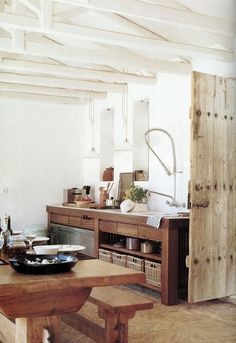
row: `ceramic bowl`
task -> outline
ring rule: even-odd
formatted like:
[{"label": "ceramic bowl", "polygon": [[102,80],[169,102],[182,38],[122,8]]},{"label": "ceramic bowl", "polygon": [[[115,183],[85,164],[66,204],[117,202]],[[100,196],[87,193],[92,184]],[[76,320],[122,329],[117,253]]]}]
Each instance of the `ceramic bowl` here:
[{"label": "ceramic bowl", "polygon": [[[79,260],[75,256],[67,255],[33,255],[26,254],[20,255],[9,259],[10,266],[15,270],[20,273],[31,274],[50,274],[66,272],[71,270],[77,262]],[[37,263],[34,262],[37,261]],[[46,264],[45,262],[46,259]]]},{"label": "ceramic bowl", "polygon": [[58,252],[58,247],[49,245],[40,245],[38,246],[34,246],[34,251],[35,251],[37,255],[56,255]]},{"label": "ceramic bowl", "polygon": [[132,210],[135,205],[136,204],[132,201],[133,200],[127,199],[123,201],[120,205],[121,212],[128,212]]}]

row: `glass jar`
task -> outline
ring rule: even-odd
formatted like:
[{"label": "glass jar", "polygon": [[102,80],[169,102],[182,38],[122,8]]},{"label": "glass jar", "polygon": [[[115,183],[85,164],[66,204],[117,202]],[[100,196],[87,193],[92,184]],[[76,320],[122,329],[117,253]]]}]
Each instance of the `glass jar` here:
[{"label": "glass jar", "polygon": [[8,257],[12,257],[18,255],[25,254],[26,252],[26,245],[24,241],[24,237],[21,235],[12,235],[8,237],[7,246],[7,253]]}]

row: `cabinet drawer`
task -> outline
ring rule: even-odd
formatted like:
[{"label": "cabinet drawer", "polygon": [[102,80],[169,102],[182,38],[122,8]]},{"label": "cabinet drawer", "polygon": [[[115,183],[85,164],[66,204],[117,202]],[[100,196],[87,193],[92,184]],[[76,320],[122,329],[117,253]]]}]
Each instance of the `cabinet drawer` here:
[{"label": "cabinet drawer", "polygon": [[81,218],[81,222],[80,227],[83,228],[94,229],[94,220],[92,219],[87,219]]},{"label": "cabinet drawer", "polygon": [[108,221],[100,221],[99,229],[102,231],[106,232],[117,233],[117,223],[112,222]]},{"label": "cabinet drawer", "polygon": [[63,224],[68,224],[69,220],[68,216],[55,214],[51,214],[50,221],[54,223]]},{"label": "cabinet drawer", "polygon": [[132,236],[136,237],[138,234],[138,230],[137,226],[132,224],[118,223],[117,229],[117,233],[120,234],[125,235]]},{"label": "cabinet drawer", "polygon": [[162,230],[155,228],[152,229],[148,227],[142,226],[138,226],[138,236],[145,239],[152,240],[161,240],[162,234]]},{"label": "cabinet drawer", "polygon": [[81,217],[69,217],[69,224],[70,226],[79,227],[81,226]]}]

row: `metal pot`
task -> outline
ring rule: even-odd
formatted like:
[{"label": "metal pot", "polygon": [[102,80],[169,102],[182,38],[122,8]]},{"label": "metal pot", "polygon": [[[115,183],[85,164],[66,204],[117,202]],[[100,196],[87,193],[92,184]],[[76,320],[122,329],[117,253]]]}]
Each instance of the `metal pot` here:
[{"label": "metal pot", "polygon": [[105,201],[106,207],[116,208],[119,208],[119,200],[116,200],[112,198],[110,199],[106,199],[106,203]]},{"label": "metal pot", "polygon": [[142,243],[141,244],[141,252],[144,253],[153,253],[154,248],[153,247],[153,246],[150,242],[146,241]]},{"label": "metal pot", "polygon": [[132,238],[128,237],[127,239],[126,237],[126,249],[132,250],[136,250],[136,251],[140,250],[140,240],[136,238]]}]

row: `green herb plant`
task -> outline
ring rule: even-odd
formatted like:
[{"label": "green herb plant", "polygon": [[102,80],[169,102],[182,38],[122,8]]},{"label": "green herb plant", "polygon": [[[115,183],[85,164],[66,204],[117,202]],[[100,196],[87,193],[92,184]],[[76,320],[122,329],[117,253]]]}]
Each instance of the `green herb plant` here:
[{"label": "green herb plant", "polygon": [[129,199],[133,201],[133,202],[140,203],[146,203],[149,196],[149,193],[147,189],[143,189],[143,188],[136,185],[132,185],[127,191],[126,189],[125,195],[125,199]]}]

